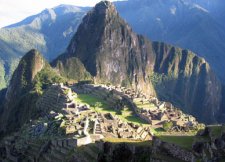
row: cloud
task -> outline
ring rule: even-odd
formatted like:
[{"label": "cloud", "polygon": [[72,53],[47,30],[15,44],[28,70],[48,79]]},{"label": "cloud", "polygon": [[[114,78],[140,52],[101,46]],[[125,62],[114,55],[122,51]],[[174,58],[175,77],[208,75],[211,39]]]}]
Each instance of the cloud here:
[{"label": "cloud", "polygon": [[[69,4],[79,6],[93,6],[101,0],[21,0],[17,1],[13,0],[0,0],[0,27],[2,27],[18,22],[27,17],[38,13],[45,9],[46,8],[51,8],[61,4]],[[114,1],[116,0],[112,0],[110,1]]]}]

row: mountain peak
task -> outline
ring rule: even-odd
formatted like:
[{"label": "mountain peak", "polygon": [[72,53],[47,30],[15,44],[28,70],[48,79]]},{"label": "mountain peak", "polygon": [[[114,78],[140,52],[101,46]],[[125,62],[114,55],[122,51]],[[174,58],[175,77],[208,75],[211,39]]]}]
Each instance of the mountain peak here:
[{"label": "mountain peak", "polygon": [[108,12],[106,11],[113,12],[117,12],[115,7],[114,4],[108,1],[102,1],[97,4],[96,5],[94,8],[94,11],[98,13],[99,14],[105,14]]},{"label": "mountain peak", "polygon": [[11,79],[10,84],[7,91],[6,96],[6,100],[9,101],[16,98],[21,95],[21,94],[27,86],[30,86],[33,80],[37,73],[41,71],[44,67],[46,62],[40,52],[34,49],[31,50],[23,56],[20,62]]}]

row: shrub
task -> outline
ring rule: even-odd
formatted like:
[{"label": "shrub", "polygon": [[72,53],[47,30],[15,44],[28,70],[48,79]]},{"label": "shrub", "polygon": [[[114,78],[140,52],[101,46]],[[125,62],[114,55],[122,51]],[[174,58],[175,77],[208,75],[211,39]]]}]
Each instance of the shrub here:
[{"label": "shrub", "polygon": [[163,125],[163,129],[166,131],[169,131],[173,126],[173,122],[171,121],[167,122],[166,121]]},{"label": "shrub", "polygon": [[44,89],[48,88],[48,87],[54,83],[64,83],[65,81],[65,79],[64,79],[60,76],[50,67],[47,66],[47,67],[40,71],[35,77],[33,85],[34,89],[34,91],[38,93],[38,94],[42,94]]}]

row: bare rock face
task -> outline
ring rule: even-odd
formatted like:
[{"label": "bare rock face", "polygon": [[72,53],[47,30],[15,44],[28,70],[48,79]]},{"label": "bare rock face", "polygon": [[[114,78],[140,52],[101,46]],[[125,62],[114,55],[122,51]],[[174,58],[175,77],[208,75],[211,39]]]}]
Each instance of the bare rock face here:
[{"label": "bare rock face", "polygon": [[[120,18],[113,4],[107,1],[98,3],[96,7],[85,16],[78,30],[67,49],[65,56],[69,59],[72,57],[76,57],[81,61],[88,72],[94,77],[97,82],[111,83],[117,85],[122,85],[131,87],[139,91],[145,92],[149,95],[154,95],[155,93],[151,83],[149,79],[147,78],[146,71],[150,72],[153,67],[153,58],[151,62],[151,60],[151,56],[146,53],[144,48],[151,48],[150,44],[142,46],[142,39],[134,33],[133,34],[132,30],[125,21]],[[143,60],[145,60],[145,64],[142,64]],[[150,60],[150,61],[147,61],[147,56]],[[58,63],[54,63],[55,67]],[[151,69],[147,69],[147,67],[151,67]],[[68,73],[72,73],[69,70]]]},{"label": "bare rock face", "polygon": [[221,84],[207,62],[190,51],[177,48],[163,43],[153,42],[154,51],[156,54],[156,59],[155,63],[154,72],[158,74],[160,79],[156,80],[154,84],[158,96],[163,100],[168,100],[179,107],[182,107],[184,111],[192,114],[197,117],[199,121],[205,121],[215,122],[216,115],[219,111],[222,98],[221,97]]},{"label": "bare rock face", "polygon": [[[199,117],[200,121],[214,122],[214,116],[219,109],[221,100],[221,85],[205,60],[188,51],[159,42],[151,42],[142,36],[135,34],[127,23],[120,17],[113,4],[106,1],[104,1],[97,4],[84,18],[75,35],[71,41],[65,53],[53,62],[53,66],[59,69],[62,75],[66,76],[72,79],[76,79],[80,77],[75,74],[75,68],[66,68],[68,63],[75,64],[80,68],[83,63],[82,71],[89,73],[96,82],[105,83],[111,83],[115,85],[121,85],[126,87],[130,87],[147,95],[156,95],[162,99],[169,101],[180,107],[185,111]],[[71,62],[72,59],[77,60]],[[79,61],[79,64],[74,63]]]}]

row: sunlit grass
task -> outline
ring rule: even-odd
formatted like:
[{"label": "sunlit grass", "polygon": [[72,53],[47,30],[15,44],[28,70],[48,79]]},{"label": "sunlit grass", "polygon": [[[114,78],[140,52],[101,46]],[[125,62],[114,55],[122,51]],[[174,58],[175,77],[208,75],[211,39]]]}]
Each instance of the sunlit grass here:
[{"label": "sunlit grass", "polygon": [[195,136],[180,136],[172,135],[174,136],[170,135],[172,136],[158,136],[158,139],[159,137],[162,141],[175,144],[183,148],[188,149],[190,150],[192,147],[193,141],[194,143]]},{"label": "sunlit grass", "polygon": [[152,146],[152,142],[150,141],[146,141],[134,140],[122,138],[104,138],[105,143],[106,142],[117,143],[127,143],[136,145],[145,146]]},{"label": "sunlit grass", "polygon": [[[113,105],[109,105],[106,101],[101,98],[100,97],[88,94],[78,94],[77,98],[75,100],[76,102],[90,105],[90,108],[95,111],[97,112],[106,113],[110,113],[114,116],[116,116],[120,118],[121,120],[134,123],[135,124],[140,124],[144,125],[148,124],[148,123],[135,115],[132,110],[131,110],[127,107],[125,107],[122,111],[121,109],[121,113],[119,113],[111,106]],[[97,103],[101,103],[99,107],[95,107],[96,102]]]},{"label": "sunlit grass", "polygon": [[151,109],[149,110],[156,108],[156,106],[154,104],[147,101],[143,101],[143,103],[141,99],[135,99],[134,102],[138,108],[143,109],[143,108],[146,109]]},{"label": "sunlit grass", "polygon": [[211,134],[211,138],[212,137],[216,138],[220,136],[223,130],[222,126],[220,125],[211,125],[213,126],[208,126],[210,130]]}]

